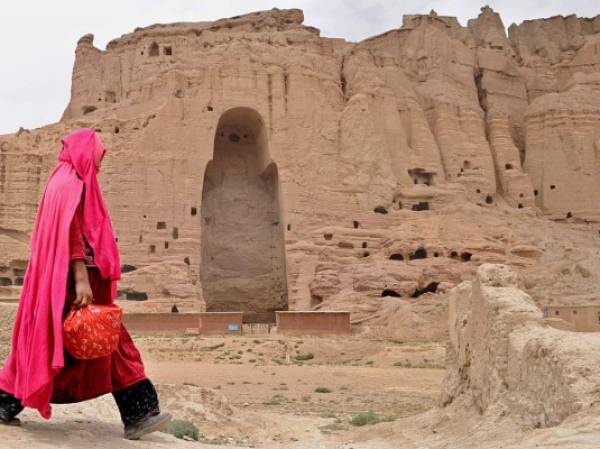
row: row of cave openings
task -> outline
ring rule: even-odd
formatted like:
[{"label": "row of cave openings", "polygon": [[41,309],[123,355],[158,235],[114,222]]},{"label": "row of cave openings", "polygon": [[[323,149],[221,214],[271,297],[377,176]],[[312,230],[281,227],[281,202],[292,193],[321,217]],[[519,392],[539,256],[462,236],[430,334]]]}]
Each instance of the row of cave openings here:
[{"label": "row of cave openings", "polygon": [[[417,288],[410,296],[412,298],[417,298],[422,295],[426,293],[436,293],[438,287],[440,283],[435,281],[433,281],[428,283],[425,287],[421,288]],[[399,298],[402,297],[396,290],[386,288],[381,292],[381,297],[395,297]]]},{"label": "row of cave openings", "polygon": [[6,267],[0,267],[0,287],[17,286],[22,286],[26,268]]},{"label": "row of cave openings", "polygon": [[[410,210],[415,211],[427,211],[431,210],[430,202],[426,201],[420,201],[413,204],[412,205]],[[383,206],[376,206],[373,210],[374,213],[384,214],[384,215],[389,213],[388,209]],[[404,207],[404,204],[399,200],[397,203],[397,209],[401,211]],[[393,200],[394,205],[397,200]]]},{"label": "row of cave openings", "polygon": [[[389,260],[403,261],[407,259],[409,260],[426,259],[428,256],[427,250],[423,247],[419,247],[413,252],[409,253],[408,257],[399,252],[393,253],[389,256]],[[418,288],[411,294],[411,298],[417,298],[426,293],[436,293],[439,283],[440,282],[432,281],[422,288]],[[464,251],[459,254],[457,251],[452,251],[448,253],[447,257],[465,262],[471,261],[473,254],[470,252]],[[386,287],[382,290],[381,297],[401,297],[401,294],[394,290]],[[440,257],[441,255],[440,251],[435,251],[432,257]]]},{"label": "row of cave openings", "polygon": [[[148,50],[148,56],[153,57],[159,56],[161,52],[160,51],[160,47],[158,43],[156,42],[152,42],[149,47]],[[173,55],[173,51],[171,46],[163,46],[162,49],[162,54],[166,56],[171,56]],[[140,52],[141,56],[145,54],[144,50],[141,50]]]},{"label": "row of cave openings", "polygon": [[[389,260],[401,261],[410,260],[426,259],[428,256],[427,250],[423,247],[419,247],[414,251],[409,253],[406,257],[403,253],[399,252],[392,253],[389,257]],[[471,252],[465,251],[460,253],[456,251],[450,251],[447,255],[448,258],[465,262],[471,261],[473,255]],[[442,253],[438,251],[433,251],[433,258],[443,257]]]},{"label": "row of cave openings", "polygon": [[[389,257],[389,259],[399,261],[424,259],[428,258],[428,251],[422,246],[405,256],[403,253],[399,252],[392,253]],[[455,260],[460,260],[464,262],[471,261],[473,254],[467,251],[460,252],[453,250],[448,252],[446,257]],[[354,245],[349,242],[340,241],[337,245],[341,248],[353,249]],[[328,241],[332,241],[334,234],[330,232],[323,233],[323,238]],[[444,256],[440,251],[433,251],[433,257],[436,258]],[[368,247],[368,242],[363,241],[361,247],[366,250]],[[360,223],[354,220],[353,224],[355,229],[359,227]],[[368,251],[364,251],[363,257],[367,257],[370,255]]]}]

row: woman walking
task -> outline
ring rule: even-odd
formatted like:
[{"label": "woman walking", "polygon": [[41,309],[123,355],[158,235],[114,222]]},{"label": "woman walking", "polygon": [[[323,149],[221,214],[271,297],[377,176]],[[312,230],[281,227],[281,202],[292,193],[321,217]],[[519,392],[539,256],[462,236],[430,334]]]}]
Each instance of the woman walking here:
[{"label": "woman walking", "polygon": [[106,150],[94,129],[78,129],[62,139],[63,146],[59,156],[59,163],[50,177],[39,205],[31,241],[30,255],[13,331],[11,351],[0,374],[0,424],[20,425],[17,415],[26,407],[37,409],[44,418],[49,419],[51,415],[51,403],[70,403],[83,401],[112,392],[125,427],[125,438],[135,439],[164,427],[172,417],[160,411],[156,390],[145,374],[141,357],[125,328],[121,324],[118,348],[110,355],[90,360],[76,359],[63,349],[63,319],[72,307],[80,308],[91,304],[112,304],[116,295],[117,282],[120,278],[120,258],[109,214],[96,177]]}]

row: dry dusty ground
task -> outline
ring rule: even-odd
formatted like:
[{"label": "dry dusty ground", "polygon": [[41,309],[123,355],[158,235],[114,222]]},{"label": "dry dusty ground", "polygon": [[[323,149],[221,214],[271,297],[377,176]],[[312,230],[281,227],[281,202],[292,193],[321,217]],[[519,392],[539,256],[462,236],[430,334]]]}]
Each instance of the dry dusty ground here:
[{"label": "dry dusty ground", "polygon": [[382,416],[403,417],[422,412],[434,405],[443,374],[445,350],[441,343],[408,343],[393,341],[352,338],[219,337],[215,338],[163,336],[137,339],[145,353],[148,370],[154,380],[161,384],[183,384],[189,388],[210,388],[223,395],[234,411],[225,419],[208,420],[197,424],[209,438],[231,441],[242,444],[265,444],[270,442],[317,441],[325,435],[347,432],[351,426],[349,420],[359,413],[371,410]]},{"label": "dry dusty ground", "polygon": [[[137,336],[136,340],[144,355],[149,376],[159,385],[162,404],[178,418],[193,421],[200,429],[202,443],[255,447],[293,446],[316,447],[352,440],[351,434],[358,428],[349,421],[360,412],[372,411],[383,417],[396,419],[421,413],[434,406],[444,371],[444,344],[437,342],[406,342],[383,340],[368,340],[356,337],[308,337],[296,338],[265,336],[215,337],[161,335],[157,336]],[[96,447],[106,447],[111,440],[114,447],[171,447],[173,440],[169,435],[157,434],[149,438],[146,444],[121,440],[117,412],[109,396],[98,400],[70,406],[55,406],[55,417],[49,422],[42,420],[29,410],[22,415],[26,425],[21,429],[2,429],[7,438],[5,447],[20,448],[27,442],[35,441],[38,447],[75,447],[102,434]],[[202,447],[197,443],[178,441],[186,447]],[[330,392],[315,392],[320,387]]]},{"label": "dry dusty ground", "polygon": [[[24,427],[18,428],[0,427],[1,449],[95,448],[100,449],[167,449],[251,448],[330,449],[590,449],[600,447],[600,405],[583,415],[575,415],[556,427],[525,432],[514,422],[493,411],[481,417],[470,404],[458,402],[442,410],[435,405],[444,371],[444,342],[404,342],[389,340],[367,340],[357,337],[341,338],[309,337],[295,338],[255,336],[239,337],[212,337],[159,335],[134,337],[144,355],[149,376],[158,384],[163,406],[178,418],[193,421],[201,430],[200,442],[184,441],[163,433],[154,434],[138,442],[124,441],[116,408],[110,396],[79,404],[55,407],[53,420],[45,421],[30,410],[23,413]],[[359,427],[350,423],[351,418],[368,409],[383,417],[389,417],[393,421]],[[330,389],[330,393],[316,393],[318,386]]]}]

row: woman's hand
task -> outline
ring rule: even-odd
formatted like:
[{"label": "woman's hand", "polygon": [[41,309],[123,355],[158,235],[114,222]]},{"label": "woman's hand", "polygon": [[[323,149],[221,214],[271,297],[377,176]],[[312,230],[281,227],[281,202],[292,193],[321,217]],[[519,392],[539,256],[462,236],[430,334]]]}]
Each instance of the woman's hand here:
[{"label": "woman's hand", "polygon": [[75,307],[85,307],[93,302],[93,295],[91,287],[89,281],[82,281],[76,282],[75,286],[76,296],[74,303]]},{"label": "woman's hand", "polygon": [[73,305],[79,308],[89,305],[93,302],[93,293],[90,285],[86,266],[84,260],[76,259],[71,262],[71,267],[74,273],[75,283],[76,298],[74,301]]}]

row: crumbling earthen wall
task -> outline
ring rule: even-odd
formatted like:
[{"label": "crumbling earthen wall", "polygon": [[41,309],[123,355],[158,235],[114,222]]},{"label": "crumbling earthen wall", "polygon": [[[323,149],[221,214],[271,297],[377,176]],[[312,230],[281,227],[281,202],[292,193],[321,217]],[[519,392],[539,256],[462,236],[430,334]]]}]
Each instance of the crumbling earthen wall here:
[{"label": "crumbling earthen wall", "polygon": [[460,396],[468,398],[481,413],[498,413],[513,416],[519,423],[536,428],[557,425],[570,415],[590,407],[597,401],[600,378],[595,367],[600,361],[600,357],[595,350],[600,343],[600,335],[569,332],[544,326],[541,310],[535,306],[530,297],[518,288],[516,275],[505,265],[484,264],[479,267],[474,281],[460,284],[450,292],[449,322],[450,326],[449,365],[442,392],[442,402],[447,406]]}]

